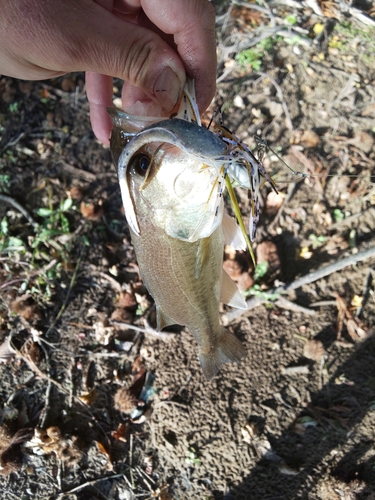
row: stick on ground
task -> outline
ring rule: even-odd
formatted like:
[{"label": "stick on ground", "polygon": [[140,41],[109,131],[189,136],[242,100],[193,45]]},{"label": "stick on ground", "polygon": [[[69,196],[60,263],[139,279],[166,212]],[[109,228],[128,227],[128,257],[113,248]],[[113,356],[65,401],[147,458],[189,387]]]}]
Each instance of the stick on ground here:
[{"label": "stick on ground", "polygon": [[[324,277],[339,271],[344,268],[375,256],[375,247],[371,247],[368,249],[340,260],[331,265],[325,266],[298,279],[291,283],[267,291],[267,295],[281,294],[289,291],[294,290],[318,280]],[[267,297],[254,297],[247,301],[248,310],[234,310],[229,312],[225,315],[228,322],[243,315],[247,311],[267,302]]]}]

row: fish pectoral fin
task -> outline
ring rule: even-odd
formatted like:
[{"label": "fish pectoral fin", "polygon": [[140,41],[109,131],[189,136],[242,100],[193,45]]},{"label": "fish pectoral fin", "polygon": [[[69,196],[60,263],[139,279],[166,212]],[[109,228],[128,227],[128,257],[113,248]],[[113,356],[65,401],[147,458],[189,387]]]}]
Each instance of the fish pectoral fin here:
[{"label": "fish pectoral fin", "polygon": [[246,242],[241,230],[240,226],[237,224],[235,220],[226,213],[224,213],[223,218],[222,226],[223,230],[223,234],[225,243],[231,246],[237,250],[246,250],[247,246],[246,247]]},{"label": "fish pectoral fin", "polygon": [[156,306],[157,318],[157,330],[160,331],[166,327],[172,325],[173,325],[177,323],[165,313],[163,312],[159,306]]},{"label": "fish pectoral fin", "polygon": [[237,286],[227,273],[223,270],[222,284],[220,301],[232,307],[247,310],[247,305],[245,300]]},{"label": "fish pectoral fin", "polygon": [[210,254],[211,242],[209,237],[207,238],[202,238],[199,243],[196,256],[195,267],[195,278],[197,279],[199,278],[204,267],[208,261]]},{"label": "fish pectoral fin", "polygon": [[246,354],[245,348],[238,338],[232,333],[223,327],[220,327],[219,335],[216,342],[208,352],[201,348],[199,351],[200,363],[205,377],[209,380],[216,375],[220,368],[224,363],[233,362],[240,363],[241,360]]}]

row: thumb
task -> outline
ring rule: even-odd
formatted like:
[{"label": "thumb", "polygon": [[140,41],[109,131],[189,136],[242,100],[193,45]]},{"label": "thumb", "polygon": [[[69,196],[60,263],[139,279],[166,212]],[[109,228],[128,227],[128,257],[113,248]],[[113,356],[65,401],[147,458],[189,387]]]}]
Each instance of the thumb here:
[{"label": "thumb", "polygon": [[171,48],[158,34],[150,30],[117,17],[94,3],[90,11],[90,18],[85,20],[84,27],[80,35],[80,49],[77,63],[80,69],[120,78],[139,88],[152,100],[159,103],[161,107],[165,109],[167,113],[171,112],[181,97],[186,76],[184,66],[176,51]]}]

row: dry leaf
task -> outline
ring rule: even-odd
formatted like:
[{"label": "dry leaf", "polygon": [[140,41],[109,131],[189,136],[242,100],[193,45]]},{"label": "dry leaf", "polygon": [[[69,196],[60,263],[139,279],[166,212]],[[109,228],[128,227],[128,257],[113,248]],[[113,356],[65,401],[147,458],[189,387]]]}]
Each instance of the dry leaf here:
[{"label": "dry leaf", "polygon": [[348,333],[352,339],[352,340],[356,341],[365,339],[367,336],[367,331],[359,325],[359,322],[357,318],[351,318],[346,320],[346,325],[348,332]]},{"label": "dry leaf", "polygon": [[130,325],[133,321],[133,317],[134,313],[126,309],[120,307],[116,307],[118,308],[115,308],[110,317],[111,321],[113,321],[123,323],[130,323]]},{"label": "dry leaf", "polygon": [[250,423],[245,426],[245,428],[241,429],[242,436],[244,441],[248,444],[252,444],[253,439],[259,432],[257,427],[254,423]]},{"label": "dry leaf", "polygon": [[323,359],[327,357],[327,353],[321,341],[312,339],[312,340],[307,341],[304,346],[304,349],[303,353],[305,357],[312,360],[317,362],[321,362],[322,360]]},{"label": "dry leaf", "polygon": [[29,294],[25,294],[12,301],[10,304],[10,308],[13,313],[17,313],[20,317],[31,323],[41,320],[41,312],[39,308],[33,301]]},{"label": "dry leaf", "polygon": [[57,456],[58,459],[69,465],[76,465],[83,455],[76,444],[78,438],[66,439],[62,438],[60,429],[55,425],[44,430],[39,428],[34,428],[34,436],[24,446],[32,450],[33,453],[37,455],[47,455],[53,453]]},{"label": "dry leaf", "polygon": [[132,309],[137,308],[138,303],[136,298],[134,294],[126,291],[120,293],[117,304],[118,307]]},{"label": "dry leaf", "polygon": [[346,250],[349,246],[349,244],[347,240],[342,236],[338,234],[334,234],[327,242],[324,246],[324,250],[330,255],[334,255],[338,253],[338,251]]},{"label": "dry leaf", "polygon": [[366,339],[368,336],[368,332],[364,325],[357,317],[353,317],[353,315],[347,306],[346,301],[336,293],[336,306],[338,310],[337,323],[337,339],[339,340],[341,337],[343,326],[346,326],[348,333],[352,339],[352,340],[357,341]]},{"label": "dry leaf", "polygon": [[105,445],[102,443],[98,441],[94,441],[100,453],[102,453],[106,458],[108,462],[107,467],[108,470],[113,470],[113,466],[110,454]]},{"label": "dry leaf", "polygon": [[71,92],[75,91],[76,87],[75,79],[70,76],[67,76],[63,78],[61,84],[61,89],[65,92]]},{"label": "dry leaf", "polygon": [[352,301],[351,300],[351,305],[356,308],[358,308],[362,306],[363,301],[363,297],[356,295],[354,295]]},{"label": "dry leaf", "polygon": [[123,423],[120,423],[116,431],[112,431],[111,433],[113,437],[117,440],[121,441],[125,443],[127,442],[127,438],[126,437],[128,429],[127,425]]},{"label": "dry leaf", "polygon": [[104,345],[108,345],[114,335],[114,327],[112,326],[107,326],[107,321],[103,321],[99,320],[93,324],[93,326],[95,333],[95,340],[99,343]]},{"label": "dry leaf", "polygon": [[358,131],[352,139],[348,140],[348,144],[350,144],[354,146],[368,154],[369,153],[370,153],[374,145],[374,140],[372,136],[368,133],[364,131]]},{"label": "dry leaf", "polygon": [[318,223],[325,226],[326,227],[328,227],[332,225],[332,217],[326,206],[326,205],[321,202],[316,202],[313,206],[313,214],[317,217],[318,221]]},{"label": "dry leaf", "polygon": [[150,454],[145,457],[143,462],[145,467],[145,473],[151,475],[153,471],[153,456],[154,455]]},{"label": "dry leaf", "polygon": [[172,500],[175,498],[169,491],[169,487],[168,485],[164,485],[159,488],[156,489],[154,493],[156,499],[159,500]]},{"label": "dry leaf", "polygon": [[35,342],[31,340],[27,341],[21,348],[21,353],[26,357],[30,359],[36,364],[37,364],[41,361],[42,357],[42,351],[39,345]]},{"label": "dry leaf", "polygon": [[11,336],[8,336],[0,346],[0,362],[5,363],[9,362],[14,359],[16,352],[12,347],[10,344]]},{"label": "dry leaf", "polygon": [[91,404],[97,399],[98,395],[96,389],[94,389],[88,392],[85,392],[80,395],[79,399],[85,403],[90,405]]},{"label": "dry leaf", "polygon": [[76,200],[78,201],[82,199],[84,195],[84,193],[83,189],[78,186],[72,186],[67,192],[68,195],[71,199]]},{"label": "dry leaf", "polygon": [[20,429],[12,437],[4,424],[0,429],[0,475],[7,475],[17,471],[22,466],[23,458],[23,454],[20,446],[32,436],[32,429]]},{"label": "dry leaf", "polygon": [[369,105],[364,107],[361,112],[361,116],[365,117],[366,116],[371,116],[371,115],[375,117],[375,102],[374,102],[370,104]]},{"label": "dry leaf", "polygon": [[136,299],[139,307],[141,311],[145,311],[150,308],[150,307],[152,303],[150,300],[148,295],[142,295],[138,293],[134,293]]},{"label": "dry leaf", "polygon": [[304,246],[306,247],[302,247],[299,254],[299,257],[306,260],[311,258],[313,254],[310,250],[308,246]]},{"label": "dry leaf", "polygon": [[116,392],[114,396],[114,405],[115,409],[123,413],[130,414],[137,406],[137,400],[135,396],[130,392],[128,388],[124,387],[120,387]]},{"label": "dry leaf", "polygon": [[103,214],[103,208],[100,206],[90,202],[86,202],[82,201],[80,205],[80,210],[82,215],[87,219],[93,221],[95,221],[100,220]]},{"label": "dry leaf", "polygon": [[248,30],[248,26],[260,26],[263,22],[263,14],[256,10],[240,6],[233,6],[230,10],[230,16],[235,19],[236,19],[240,26],[246,31]]},{"label": "dry leaf", "polygon": [[300,144],[305,147],[308,148],[313,148],[319,145],[320,141],[320,136],[319,138],[318,134],[311,130],[299,130],[295,131],[291,139],[291,144]]}]

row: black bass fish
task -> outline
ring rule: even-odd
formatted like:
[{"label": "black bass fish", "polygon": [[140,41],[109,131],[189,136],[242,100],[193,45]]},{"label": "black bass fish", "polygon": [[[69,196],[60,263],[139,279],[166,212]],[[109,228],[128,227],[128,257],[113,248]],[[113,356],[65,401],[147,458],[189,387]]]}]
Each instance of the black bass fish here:
[{"label": "black bass fish", "polygon": [[[222,269],[224,243],[230,244],[237,249],[246,249],[246,242],[239,227],[233,219],[224,213],[223,193],[228,169],[226,165],[234,160],[232,156],[228,161],[228,143],[218,135],[188,119],[174,118],[169,119],[133,117],[121,110],[109,108],[114,126],[111,138],[111,148],[117,167],[124,208],[142,278],[156,305],[158,330],[173,324],[185,325],[197,341],[201,366],[207,379],[211,379],[225,362],[238,362],[245,356],[245,350],[238,338],[219,324],[219,303],[223,302],[237,308],[246,309],[246,303],[236,285]],[[244,173],[238,164],[233,164],[231,172],[239,171],[239,176]]]}]

